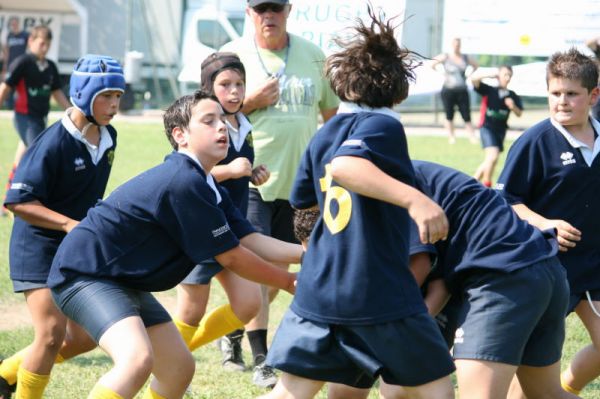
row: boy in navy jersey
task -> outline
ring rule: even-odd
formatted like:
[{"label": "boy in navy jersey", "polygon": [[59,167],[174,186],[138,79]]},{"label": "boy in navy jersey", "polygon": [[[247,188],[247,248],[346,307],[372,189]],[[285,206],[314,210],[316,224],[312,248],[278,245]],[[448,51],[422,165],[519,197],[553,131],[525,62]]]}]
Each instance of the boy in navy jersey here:
[{"label": "boy in navy jersey", "polygon": [[212,257],[221,265],[249,279],[293,292],[295,276],[266,262],[249,250],[274,261],[298,262],[302,251],[298,246],[285,246],[279,241],[256,233],[232,202],[225,189],[219,187],[208,172],[227,155],[229,141],[222,109],[214,97],[199,91],[176,100],[167,110],[164,117],[165,132],[175,151],[161,164],[133,178],[113,191],[110,196],[89,211],[85,219],[65,238],[54,258],[48,279],[54,300],[67,317],[80,324],[114,361],[114,367],[97,382],[88,398],[133,398],[152,373],[153,379],[146,393],[147,397],[182,397],[193,376],[195,362],[166,311],[150,293],[174,287],[199,263]]},{"label": "boy in navy jersey", "polygon": [[598,67],[593,59],[580,53],[575,49],[553,54],[547,66],[547,80],[550,117],[525,131],[511,147],[496,187],[512,206],[519,216],[540,229],[556,228],[559,246],[559,259],[567,271],[571,295],[568,312],[575,311],[588,331],[593,342],[576,354],[570,366],[562,373],[563,388],[576,394],[600,374],[600,264],[600,202],[597,197],[600,186],[600,123],[588,114],[600,95],[598,84]]},{"label": "boy in navy jersey", "polygon": [[474,175],[475,179],[481,181],[487,187],[491,187],[491,183],[494,171],[499,155],[503,150],[503,144],[508,126],[507,121],[511,110],[516,116],[520,117],[522,113],[523,107],[520,97],[513,91],[508,89],[508,85],[512,77],[513,72],[511,67],[507,65],[503,65],[493,74],[488,77],[498,78],[498,87],[489,86],[480,80],[488,76],[475,73],[475,77],[471,76],[471,80],[476,91],[486,99],[486,107],[484,120],[480,130],[480,136],[485,155],[484,160],[478,168]]},{"label": "boy in navy jersey", "polygon": [[423,242],[434,242],[445,237],[449,227],[442,209],[413,187],[414,173],[408,154],[404,132],[397,115],[391,108],[407,97],[409,79],[413,78],[410,52],[398,46],[391,23],[380,21],[369,7],[372,23],[367,27],[359,20],[354,37],[349,42],[338,41],[343,50],[327,58],[326,68],[333,90],[343,101],[336,116],[328,121],[316,134],[304,155],[292,189],[291,204],[298,209],[319,208],[322,216],[317,222],[299,274],[297,293],[276,334],[267,358],[268,364],[284,372],[274,389],[266,398],[312,398],[327,380],[366,389],[380,376],[388,383],[410,386],[409,391],[423,398],[452,398],[454,394],[449,376],[454,367],[435,322],[429,317],[418,287],[408,267],[409,214],[416,220]]},{"label": "boy in navy jersey", "polygon": [[[35,336],[31,345],[0,364],[0,389],[17,381],[17,397],[40,398],[68,326],[68,337],[65,344],[82,342],[78,337],[87,335],[77,325],[69,323],[53,302],[46,282],[54,254],[66,234],[74,228],[96,202],[103,197],[112,165],[116,143],[116,131],[109,123],[117,112],[120,99],[125,87],[122,68],[113,58],[88,54],[81,58],[74,67],[70,83],[70,94],[74,107],[68,109],[64,117],[44,131],[32,145],[23,159],[5,200],[5,206],[15,214],[9,249],[10,273],[15,292],[23,292],[32,317]],[[65,348],[64,356],[59,355],[58,360],[69,357],[70,349]],[[80,347],[77,351],[88,350]]]},{"label": "boy in navy jersey", "polygon": [[[174,322],[191,351],[228,333],[241,328],[259,312],[261,298],[258,285],[241,277],[219,265],[215,260],[210,259],[197,266],[177,287],[177,307]],[[240,111],[245,96],[245,69],[238,56],[233,53],[212,53],[202,62],[201,78],[202,90],[216,96],[225,112],[230,144],[227,156],[212,169],[211,173],[219,184],[226,188],[235,206],[245,215],[248,206],[249,182],[257,186],[265,182],[269,176],[268,169],[263,165],[253,168],[254,155],[250,123]],[[245,367],[241,353],[241,340],[244,330],[237,330],[231,337],[223,338],[223,346],[230,346],[223,360],[223,366],[229,370],[243,371]],[[223,287],[229,299],[229,304],[219,306],[204,317],[210,291],[210,282],[213,276],[217,278]]]}]

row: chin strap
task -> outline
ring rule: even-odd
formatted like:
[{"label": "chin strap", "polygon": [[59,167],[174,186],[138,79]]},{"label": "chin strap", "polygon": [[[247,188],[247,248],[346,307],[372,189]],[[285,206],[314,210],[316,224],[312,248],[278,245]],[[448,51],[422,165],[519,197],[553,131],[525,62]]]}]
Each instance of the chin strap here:
[{"label": "chin strap", "polygon": [[89,122],[89,123],[85,125],[81,132],[82,136],[85,137],[87,132],[91,126],[92,127],[94,125],[98,125],[92,122]]},{"label": "chin strap", "polygon": [[99,125],[93,116],[87,116],[86,114],[86,119],[91,123],[95,125],[99,126]]}]

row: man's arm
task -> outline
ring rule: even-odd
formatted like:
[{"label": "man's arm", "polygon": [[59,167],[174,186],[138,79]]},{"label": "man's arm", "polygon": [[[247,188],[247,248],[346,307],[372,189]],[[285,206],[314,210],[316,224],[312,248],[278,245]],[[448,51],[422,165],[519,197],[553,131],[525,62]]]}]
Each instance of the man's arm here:
[{"label": "man's arm", "polygon": [[279,98],[279,80],[273,77],[268,79],[261,85],[251,93],[246,95],[241,111],[246,115],[247,115],[258,109],[267,107],[276,104]]}]

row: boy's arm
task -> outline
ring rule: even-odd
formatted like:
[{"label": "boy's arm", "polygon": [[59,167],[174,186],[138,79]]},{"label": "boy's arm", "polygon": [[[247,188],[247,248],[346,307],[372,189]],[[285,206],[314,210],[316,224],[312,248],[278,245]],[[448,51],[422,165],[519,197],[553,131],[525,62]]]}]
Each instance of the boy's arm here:
[{"label": "boy's arm", "polygon": [[411,255],[410,258],[409,267],[418,285],[422,286],[431,270],[431,258],[429,252],[422,252]]},{"label": "boy's arm", "polygon": [[509,109],[511,111],[519,118],[522,114],[522,110],[517,104],[511,97],[506,97],[504,100],[505,104]]},{"label": "boy's arm", "polygon": [[523,203],[511,205],[513,209],[521,219],[525,220],[530,224],[541,230],[556,229],[559,250],[565,252],[569,249],[575,247],[577,242],[581,240],[581,232],[564,220],[556,219],[552,220],[546,218],[530,209]]},{"label": "boy's arm", "polygon": [[428,312],[432,316],[436,316],[444,307],[450,298],[450,294],[443,279],[439,278],[430,281],[427,286],[427,293],[424,299]]},{"label": "boy's arm", "polygon": [[252,166],[250,162],[247,158],[243,157],[238,157],[231,161],[230,163],[221,165],[216,165],[211,171],[211,173],[218,183],[227,180],[240,178],[244,176],[252,176]]},{"label": "boy's arm", "polygon": [[295,283],[296,277],[295,273],[290,273],[286,271],[268,263],[248,249],[240,245],[232,249],[215,256],[215,258],[219,264],[246,279],[285,290],[292,294],[295,292]]},{"label": "boy's arm", "polygon": [[61,89],[57,89],[51,92],[51,94],[55,101],[64,109],[68,109],[71,105],[69,101],[64,94]]},{"label": "boy's arm", "polygon": [[8,96],[12,89],[9,85],[4,82],[3,81],[0,85],[0,108]]},{"label": "boy's arm", "polygon": [[299,263],[303,252],[302,245],[294,244],[283,241],[258,233],[252,233],[242,238],[240,242],[244,247],[250,250],[262,258],[274,263],[291,264]]},{"label": "boy's arm", "polygon": [[448,231],[448,221],[442,208],[415,188],[391,177],[367,159],[351,156],[338,156],[331,161],[331,171],[333,179],[342,186],[361,195],[393,204],[407,209],[410,215],[418,226],[421,243],[434,243],[439,240],[446,238]]},{"label": "boy's arm", "polygon": [[480,70],[477,72],[473,72],[469,77],[474,88],[478,89],[480,85],[482,80],[486,78],[497,78],[498,76],[498,70],[496,69],[486,73]]},{"label": "boy's arm", "polygon": [[79,222],[52,210],[46,207],[40,201],[32,201],[30,202],[6,204],[6,207],[13,213],[32,225],[48,229],[62,231],[66,233],[70,232]]}]

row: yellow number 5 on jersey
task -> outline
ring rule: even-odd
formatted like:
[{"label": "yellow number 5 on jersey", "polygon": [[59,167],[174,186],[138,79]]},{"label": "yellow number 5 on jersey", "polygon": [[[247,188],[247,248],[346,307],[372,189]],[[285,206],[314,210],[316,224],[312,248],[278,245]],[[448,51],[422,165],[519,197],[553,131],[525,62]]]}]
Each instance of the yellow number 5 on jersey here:
[{"label": "yellow number 5 on jersey", "polygon": [[[321,191],[326,193],[324,206],[323,219],[331,234],[335,234],[343,230],[348,224],[350,219],[352,208],[352,199],[350,193],[344,188],[337,186],[332,187],[331,166],[330,164],[325,164],[325,176],[319,180]],[[335,200],[338,204],[338,214],[334,217],[331,212],[331,202]]]}]

